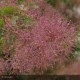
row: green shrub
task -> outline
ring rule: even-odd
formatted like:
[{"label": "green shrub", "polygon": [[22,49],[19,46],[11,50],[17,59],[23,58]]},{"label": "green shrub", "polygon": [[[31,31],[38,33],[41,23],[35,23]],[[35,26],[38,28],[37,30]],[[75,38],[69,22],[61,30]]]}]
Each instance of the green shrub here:
[{"label": "green shrub", "polygon": [[18,12],[16,11],[18,11],[16,7],[10,6],[3,6],[5,7],[1,7],[0,10],[0,15],[12,15],[16,13]]},{"label": "green shrub", "polygon": [[0,19],[0,30],[2,28],[4,24],[4,20],[2,19]]}]

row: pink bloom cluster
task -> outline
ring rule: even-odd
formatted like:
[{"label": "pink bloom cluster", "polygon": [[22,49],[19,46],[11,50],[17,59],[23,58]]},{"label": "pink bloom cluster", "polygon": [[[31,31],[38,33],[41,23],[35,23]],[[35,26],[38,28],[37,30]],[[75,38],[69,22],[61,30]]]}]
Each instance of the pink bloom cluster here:
[{"label": "pink bloom cluster", "polygon": [[36,23],[35,27],[32,28],[32,30],[22,30],[18,31],[19,33],[17,37],[16,48],[16,52],[13,56],[11,61],[13,69],[14,74],[16,71],[19,74],[43,74],[45,70],[47,70],[49,68],[53,68],[53,64],[57,61],[62,60],[64,60],[66,56],[68,56],[72,51],[72,47],[74,46],[75,42],[75,37],[76,39],[75,33],[75,29],[73,25],[69,23],[68,22],[67,20],[63,18],[61,14],[50,6],[45,3],[45,5],[40,3],[39,8],[30,10],[28,14],[28,12],[26,13],[33,17],[34,17],[36,21]]}]

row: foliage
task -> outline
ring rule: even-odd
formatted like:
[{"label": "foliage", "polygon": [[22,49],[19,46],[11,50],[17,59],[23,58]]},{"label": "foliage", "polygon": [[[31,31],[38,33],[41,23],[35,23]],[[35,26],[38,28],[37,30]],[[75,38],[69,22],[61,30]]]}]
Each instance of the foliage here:
[{"label": "foliage", "polygon": [[3,15],[11,15],[16,14],[18,10],[17,9],[16,7],[12,6],[2,6],[4,7],[0,7],[0,13],[1,17]]},{"label": "foliage", "polygon": [[0,19],[0,28],[2,28],[4,24],[4,23],[3,19]]},{"label": "foliage", "polygon": [[[62,2],[67,5],[71,10],[73,6],[73,4],[71,0],[70,0],[60,0],[60,2]],[[47,2],[48,3],[52,5],[52,6],[56,6],[56,5],[58,1],[59,0],[46,0]]]},{"label": "foliage", "polygon": [[21,4],[26,0],[17,0],[17,4]]},{"label": "foliage", "polygon": [[48,3],[49,3],[54,6],[56,5],[56,1],[58,0],[46,0],[47,2]]},{"label": "foliage", "polygon": [[3,53],[4,43],[4,38],[3,35],[4,37],[4,32],[3,27],[4,23],[3,19],[0,19],[0,55],[4,54]]}]

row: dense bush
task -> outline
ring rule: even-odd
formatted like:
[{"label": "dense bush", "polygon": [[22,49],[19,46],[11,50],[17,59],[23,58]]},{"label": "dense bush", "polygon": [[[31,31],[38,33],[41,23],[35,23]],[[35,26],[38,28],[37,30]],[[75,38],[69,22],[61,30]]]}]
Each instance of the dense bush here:
[{"label": "dense bush", "polygon": [[[9,15],[10,16],[3,16],[5,22],[4,29],[6,30],[4,38],[5,36],[6,45],[4,47],[8,46],[5,50],[4,48],[4,52],[9,51],[11,51],[5,54],[7,57],[5,62],[6,64],[6,69],[11,70],[13,74],[42,74],[49,69],[53,69],[55,62],[63,61],[72,51],[75,43],[76,34],[74,25],[69,23],[58,11],[54,9],[49,5],[42,0],[38,1],[39,0],[33,0],[36,1],[32,3],[34,3],[34,6],[30,5],[27,6],[29,7],[28,11],[25,11],[25,13],[17,13],[15,16],[14,13]],[[14,23],[12,20],[14,17]],[[9,66],[11,67],[7,67],[7,66],[11,65]],[[9,63],[7,62],[8,60],[9,62]],[[9,69],[10,68],[12,69]]]},{"label": "dense bush", "polygon": [[[68,24],[67,20],[64,19],[56,10],[52,9],[52,7],[44,3],[41,3],[41,5],[37,8],[39,9],[34,9],[29,12],[29,15],[33,16],[35,18],[36,22],[35,26],[30,30],[28,28],[28,31],[23,31],[18,34],[22,37],[18,37],[18,38],[20,41],[19,45],[17,41],[17,44],[16,53],[13,57],[12,62],[13,70],[17,71],[22,74],[43,74],[45,70],[47,70],[49,68],[53,68],[53,64],[57,61],[60,60],[64,60],[65,57],[69,55],[70,52],[71,54],[72,46],[74,46],[75,37],[75,33],[74,26],[69,24]],[[43,5],[44,4],[46,5],[46,7]],[[22,39],[19,39],[20,38]]]}]

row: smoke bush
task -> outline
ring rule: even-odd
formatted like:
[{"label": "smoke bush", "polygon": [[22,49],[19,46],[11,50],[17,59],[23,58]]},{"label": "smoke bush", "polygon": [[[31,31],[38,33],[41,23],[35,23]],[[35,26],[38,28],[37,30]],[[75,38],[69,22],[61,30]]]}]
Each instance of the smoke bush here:
[{"label": "smoke bush", "polygon": [[18,33],[15,44],[16,45],[15,50],[16,53],[13,56],[12,54],[11,64],[13,68],[13,73],[16,74],[14,73],[21,74],[43,74],[45,70],[51,69],[55,66],[52,65],[57,61],[61,60],[65,60],[66,56],[68,56],[72,51],[72,47],[74,46],[75,42],[75,30],[74,25],[71,24],[65,19],[63,17],[59,12],[54,9],[49,5],[48,5],[42,1],[39,1],[41,2],[36,4],[38,4],[38,8],[33,8],[31,7],[27,13],[27,15],[28,15],[34,18],[36,22],[34,26],[33,26],[31,30],[30,29],[20,30],[22,29],[17,29],[16,32]]},{"label": "smoke bush", "polygon": [[[58,11],[54,9],[48,4],[43,0],[26,0],[24,0],[28,2],[29,1],[28,8],[28,10],[24,12],[20,13],[15,13],[15,9],[16,10],[14,6],[3,6],[0,8],[1,14],[0,16],[3,17],[5,24],[3,27],[5,31],[4,36],[5,41],[4,50],[3,52],[5,52],[5,65],[7,72],[15,74],[42,74],[49,69],[53,69],[55,62],[59,62],[65,60],[66,57],[72,52],[75,42],[76,35],[75,26],[69,22],[64,18],[63,17]],[[0,64],[0,70],[2,74],[4,70],[4,63],[1,59]],[[17,1],[19,1],[19,0],[10,0],[16,4]],[[23,0],[22,0],[21,1],[25,1]],[[21,12],[20,10],[19,12]],[[14,18],[14,22],[13,20]]]}]

